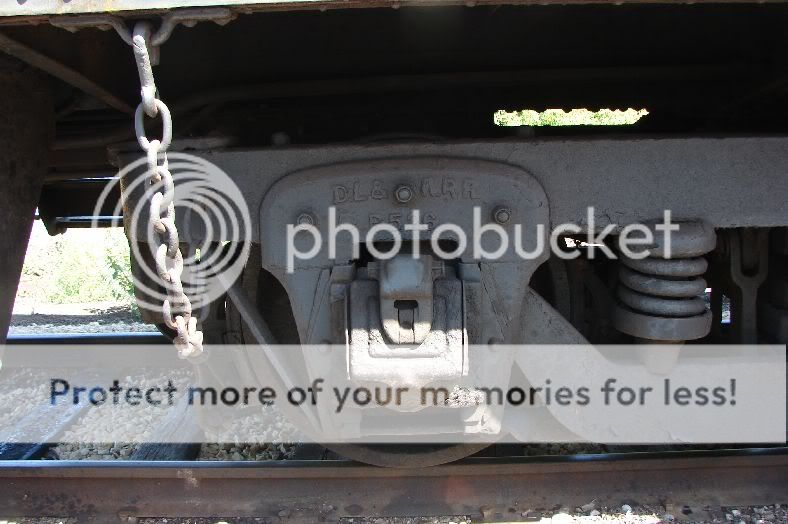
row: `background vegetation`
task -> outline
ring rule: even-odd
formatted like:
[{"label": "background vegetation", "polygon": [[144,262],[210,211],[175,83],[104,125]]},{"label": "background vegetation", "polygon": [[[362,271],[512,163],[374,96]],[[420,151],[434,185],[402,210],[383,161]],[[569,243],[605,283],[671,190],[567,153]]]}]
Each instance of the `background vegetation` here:
[{"label": "background vegetation", "polygon": [[510,112],[501,110],[496,112],[494,116],[495,124],[501,126],[559,126],[600,125],[608,126],[617,125],[632,125],[649,112],[645,109],[637,110],[631,108],[624,111],[618,110],[603,109],[593,112],[586,109],[573,109],[567,112],[561,109],[550,109],[540,112],[529,110]]},{"label": "background vegetation", "polygon": [[27,253],[17,296],[37,302],[59,304],[98,302],[114,302],[120,305],[131,305],[133,301],[133,287],[129,259],[129,248],[122,228],[90,229],[70,229],[65,234],[50,237],[40,221],[36,220]]}]

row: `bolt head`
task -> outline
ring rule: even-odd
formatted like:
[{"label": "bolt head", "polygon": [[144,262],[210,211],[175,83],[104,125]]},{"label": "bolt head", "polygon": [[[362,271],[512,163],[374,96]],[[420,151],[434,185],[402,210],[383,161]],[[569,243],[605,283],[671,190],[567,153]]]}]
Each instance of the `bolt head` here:
[{"label": "bolt head", "polygon": [[297,225],[315,225],[316,221],[315,217],[311,213],[305,212],[300,214],[297,218]]},{"label": "bolt head", "polygon": [[504,224],[509,222],[512,215],[512,211],[507,207],[500,206],[496,208],[493,212],[493,219],[499,224]]},{"label": "bolt head", "polygon": [[409,186],[405,185],[400,185],[395,189],[394,194],[397,201],[401,203],[407,203],[412,199],[413,195],[413,191]]}]

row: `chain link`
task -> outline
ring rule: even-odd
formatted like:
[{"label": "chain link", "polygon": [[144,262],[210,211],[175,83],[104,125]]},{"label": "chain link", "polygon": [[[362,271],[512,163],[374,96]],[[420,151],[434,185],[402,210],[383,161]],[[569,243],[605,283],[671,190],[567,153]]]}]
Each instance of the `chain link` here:
[{"label": "chain link", "polygon": [[[192,316],[191,302],[184,292],[181,278],[184,267],[183,255],[180,250],[178,231],[175,222],[174,196],[175,190],[173,178],[168,166],[167,151],[172,139],[172,116],[166,104],[159,99],[155,84],[148,45],[151,40],[151,25],[147,22],[138,22],[133,29],[132,44],[141,84],[141,101],[135,112],[135,133],[141,149],[146,153],[148,190],[150,194],[149,225],[161,241],[154,255],[156,270],[168,295],[162,306],[163,322],[176,332],[174,343],[182,358],[199,356],[203,351],[203,333],[197,329],[197,319]],[[158,115],[162,123],[161,139],[150,139],[145,135],[144,120],[146,115],[152,118]]]}]

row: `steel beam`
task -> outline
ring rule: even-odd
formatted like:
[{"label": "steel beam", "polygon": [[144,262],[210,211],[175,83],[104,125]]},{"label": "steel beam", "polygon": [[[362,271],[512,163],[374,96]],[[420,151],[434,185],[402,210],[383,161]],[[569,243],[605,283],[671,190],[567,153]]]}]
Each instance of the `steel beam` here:
[{"label": "steel beam", "polygon": [[8,329],[14,301],[35,211],[47,166],[48,146],[54,134],[54,111],[47,84],[37,73],[16,63],[0,61],[0,323],[0,343],[4,342]]},{"label": "steel beam", "polygon": [[[521,168],[541,184],[549,202],[551,224],[573,223],[589,229],[588,207],[593,206],[594,229],[599,230],[611,223],[620,226],[663,217],[664,210],[671,210],[673,219],[704,220],[716,228],[788,226],[788,137],[692,137],[688,138],[625,138],[547,139],[312,146],[282,147],[253,150],[217,150],[189,151],[218,165],[235,181],[245,198],[252,217],[257,216],[265,194],[274,183],[291,173],[317,166],[378,159],[429,160],[449,158],[487,160]],[[411,205],[421,210],[423,216],[428,212],[442,210],[441,198],[452,198],[448,193],[436,196],[417,195]],[[183,240],[200,239],[204,233],[196,227],[188,228],[185,216],[178,216]],[[333,204],[332,194],[315,193],[313,205],[327,207]],[[435,174],[457,184],[454,173],[448,172]],[[121,154],[122,163],[136,159],[139,153]],[[379,180],[388,189],[392,189],[397,180]],[[473,182],[484,186],[484,173],[478,173]],[[259,224],[253,220],[253,238],[259,238]],[[143,228],[138,238],[146,238]],[[137,195],[130,195],[132,206]]]},{"label": "steel beam", "polygon": [[76,70],[49,57],[5,35],[0,32],[0,50],[41,70],[71,85],[111,107],[127,114],[133,114],[134,109],[122,99]]},{"label": "steel beam", "polygon": [[[76,0],[69,2],[60,2],[56,0],[43,0],[30,5],[24,4],[0,7],[0,17],[11,17],[9,22],[13,22],[15,18],[32,22],[40,21],[37,17],[49,15],[71,15],[101,13],[120,13],[128,15],[181,8],[216,6],[227,6],[242,13],[261,11],[308,10],[338,8],[378,8],[385,7],[398,8],[402,5],[409,6],[423,6],[469,5],[467,1],[459,0],[214,0],[209,2],[181,0],[158,0],[142,6],[135,0]],[[476,0],[472,5],[548,5],[613,3],[613,0],[545,0]],[[690,3],[686,0],[616,0],[616,3],[638,4],[642,3],[673,4]],[[720,0],[701,0],[696,3],[711,3]],[[760,0],[760,2],[775,3],[783,0]],[[753,2],[756,0],[741,0]]]}]

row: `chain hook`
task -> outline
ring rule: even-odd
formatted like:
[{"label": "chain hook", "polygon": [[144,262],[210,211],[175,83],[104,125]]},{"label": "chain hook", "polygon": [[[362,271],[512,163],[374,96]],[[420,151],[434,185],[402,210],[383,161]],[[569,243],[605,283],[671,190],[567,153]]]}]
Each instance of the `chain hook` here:
[{"label": "chain hook", "polygon": [[[152,67],[152,62],[147,44],[150,40],[152,31],[150,22],[146,21],[140,21],[135,24],[133,31],[132,42],[132,46],[140,80],[141,88],[142,107],[147,115],[152,118],[156,116],[158,111],[155,101],[156,101],[157,92]],[[135,122],[139,119],[135,118]]]}]

